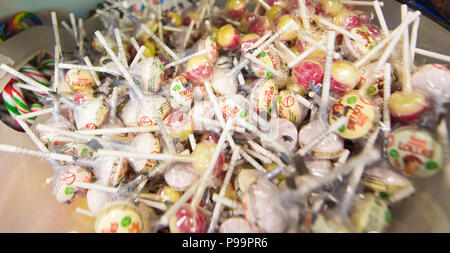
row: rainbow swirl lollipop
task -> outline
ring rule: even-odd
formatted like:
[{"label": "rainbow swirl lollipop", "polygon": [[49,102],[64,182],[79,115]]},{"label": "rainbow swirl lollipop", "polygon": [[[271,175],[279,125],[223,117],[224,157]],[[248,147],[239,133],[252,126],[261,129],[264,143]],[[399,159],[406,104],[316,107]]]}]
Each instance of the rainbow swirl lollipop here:
[{"label": "rainbow swirl lollipop", "polygon": [[11,35],[14,35],[27,29],[33,26],[42,25],[42,23],[40,19],[33,13],[27,11],[23,11],[15,14],[12,19],[10,23],[10,29]]}]

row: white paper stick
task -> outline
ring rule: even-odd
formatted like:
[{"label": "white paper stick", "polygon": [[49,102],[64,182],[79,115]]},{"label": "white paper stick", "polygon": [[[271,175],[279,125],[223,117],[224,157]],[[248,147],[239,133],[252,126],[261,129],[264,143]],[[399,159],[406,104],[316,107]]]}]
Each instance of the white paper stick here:
[{"label": "white paper stick", "polygon": [[41,151],[28,149],[10,145],[2,144],[0,144],[0,151],[2,151],[12,153],[34,156],[47,160],[56,160],[70,162],[74,162],[74,160],[72,156],[68,155]]},{"label": "white paper stick", "polygon": [[75,212],[79,214],[84,215],[90,217],[95,217],[95,215],[91,212],[88,210],[80,208],[76,208]]},{"label": "white paper stick", "polygon": [[84,182],[79,182],[75,181],[72,185],[72,186],[81,188],[85,189],[103,191],[101,192],[114,193],[112,194],[118,193],[118,188],[106,186],[101,184],[92,183]]},{"label": "white paper stick", "polygon": [[[239,152],[240,148],[236,146],[236,150],[234,150],[231,158],[230,165],[229,165],[225,176],[224,181],[219,192],[219,196],[224,197],[228,188],[229,183],[233,174],[237,159],[239,158]],[[216,228],[218,219],[222,209],[221,210],[222,204],[220,203],[215,203],[215,204],[210,224],[208,229],[208,233],[212,233]]]},{"label": "white paper stick", "polygon": [[[363,86],[359,89],[360,93],[361,94],[365,94],[367,93],[367,89],[373,84],[376,78],[374,73],[383,67],[386,62],[390,56],[395,47],[399,41],[402,35],[404,30],[408,28],[405,24],[412,23],[420,14],[419,10],[418,12],[417,10],[414,14],[408,13],[408,21],[412,21],[410,22],[403,22],[401,23],[405,25],[400,27],[400,29],[399,29],[389,35],[393,35],[392,41],[388,44],[383,53],[376,64],[376,66],[370,71],[367,79]],[[408,86],[404,87],[408,89]]]},{"label": "white paper stick", "polygon": [[253,150],[251,150],[247,148],[242,147],[242,151],[243,150],[248,154],[253,157],[259,159],[262,163],[266,164],[270,164],[273,162],[271,161],[273,160],[269,159],[260,153],[257,152]]},{"label": "white paper stick", "polygon": [[160,225],[164,226],[168,226],[169,220],[181,207],[183,205],[190,199],[197,189],[198,185],[199,185],[199,181],[196,181],[180,198],[177,202],[168,209],[165,214],[161,216],[160,221]]},{"label": "white paper stick", "polygon": [[132,45],[135,49],[137,51],[138,51],[140,47],[138,43],[134,37],[131,37],[130,41]]},{"label": "white paper stick", "polygon": [[213,195],[213,201],[214,201],[229,208],[236,209],[244,210],[241,204],[237,202],[219,195],[215,193]]},{"label": "white paper stick", "polygon": [[137,198],[137,202],[138,201],[150,207],[155,208],[160,210],[165,211],[167,210],[167,206],[165,204],[158,202],[144,199],[140,198]]},{"label": "white paper stick", "polygon": [[437,132],[439,137],[442,141],[443,152],[444,156],[443,175],[444,173],[445,183],[447,188],[450,188],[450,147],[449,142],[448,129],[446,119],[442,119],[440,123],[437,128]]},{"label": "white paper stick", "polygon": [[152,126],[150,127],[135,127],[115,128],[94,129],[92,130],[80,130],[75,132],[81,134],[86,135],[106,135],[115,134],[136,133],[155,132],[159,131],[159,127],[157,126]]},{"label": "white paper stick", "polygon": [[383,6],[383,2],[380,2],[376,0],[374,1],[373,2],[373,6],[374,8],[379,22],[382,30],[385,36],[389,35],[389,33],[390,33],[385,20],[382,10],[380,6]]},{"label": "white paper stick", "polygon": [[183,48],[186,48],[188,42],[190,38],[195,22],[194,20],[191,20],[190,24],[188,28],[188,30],[183,41]]},{"label": "white paper stick", "polygon": [[168,31],[177,32],[184,32],[184,29],[179,27],[165,26],[163,26],[163,29]]},{"label": "white paper stick", "polygon": [[166,154],[151,154],[136,152],[132,152],[120,151],[103,149],[99,149],[95,154],[95,155],[100,156],[111,156],[118,157],[139,158],[162,161],[168,161],[181,162],[192,163],[195,161],[193,157],[187,156],[172,155]]},{"label": "white paper stick", "polygon": [[[300,38],[301,36],[301,39],[307,42],[317,49],[319,49],[325,52],[327,51],[326,45],[325,45],[321,42],[319,42],[315,40],[303,32],[300,32],[299,35]],[[341,54],[338,53],[333,51],[333,56],[336,60],[337,59],[341,57]]]},{"label": "white paper stick", "polygon": [[48,150],[44,144],[42,142],[33,132],[30,128],[27,123],[20,119],[15,118],[16,121],[22,128],[30,138],[36,145],[40,150],[44,152],[48,152]]},{"label": "white paper stick", "polygon": [[61,23],[64,28],[71,34],[74,36],[74,32],[73,31],[71,27],[70,29],[70,26],[66,23],[68,22],[62,21]]},{"label": "white paper stick", "polygon": [[225,143],[226,138],[232,125],[234,121],[234,118],[230,118],[226,123],[225,127],[220,137],[215,150],[208,165],[207,169],[200,179],[200,184],[198,189],[192,200],[191,205],[192,208],[197,208],[198,205],[203,195],[209,181],[212,173],[215,167],[218,160],[219,156],[223,151],[223,147]]},{"label": "white paper stick", "polygon": [[160,202],[162,199],[160,195],[159,194],[149,193],[140,193],[139,192],[138,197],[142,199],[147,199]]},{"label": "white paper stick", "polygon": [[305,146],[297,151],[296,154],[298,154],[302,156],[306,155],[309,151],[322,141],[328,136],[336,131],[348,122],[348,119],[345,117],[341,117],[335,122],[329,126],[326,130],[321,133],[313,140]]},{"label": "white paper stick", "polygon": [[450,62],[450,56],[445,55],[443,54],[437,53],[430,51],[418,48],[416,48],[415,51],[415,53],[432,58],[443,61],[448,62]]},{"label": "white paper stick", "polygon": [[149,34],[152,39],[165,51],[174,59],[176,60],[180,58],[165,44],[153,33],[143,24],[142,23],[141,28],[148,34]]},{"label": "white paper stick", "polygon": [[246,53],[244,57],[248,59],[254,63],[255,63],[262,67],[268,71],[272,72],[274,75],[280,78],[286,78],[286,75],[280,71],[274,69],[273,67],[269,66],[268,65],[251,54]]},{"label": "white paper stick", "polygon": [[145,46],[141,46],[137,52],[131,64],[130,65],[130,69],[131,69],[139,62],[142,57],[144,53],[146,48]]},{"label": "white paper stick", "polygon": [[78,21],[79,39],[78,43],[79,45],[79,54],[80,56],[84,55],[84,32],[83,23],[83,19],[79,18]]},{"label": "white paper stick", "polygon": [[420,11],[416,11],[411,18],[406,21],[402,22],[396,29],[387,36],[365,55],[359,59],[354,63],[357,68],[361,68],[364,65],[383,48],[393,39],[398,32],[400,32],[411,23],[418,17],[421,15]]},{"label": "white paper stick", "polygon": [[[28,84],[19,83],[15,83],[15,85],[18,85],[16,86],[22,89],[38,92],[42,92],[42,89],[39,89],[35,87]],[[17,116],[21,116],[23,115],[19,115]]]},{"label": "white paper stick", "polygon": [[385,126],[386,132],[386,133],[390,132],[391,129],[390,114],[388,102],[391,92],[391,65],[388,63],[386,63],[384,69],[384,73],[383,102],[383,122]]},{"label": "white paper stick", "polygon": [[62,54],[62,50],[61,46],[59,33],[58,26],[57,17],[55,12],[51,12],[51,16],[53,29],[55,41],[55,45],[58,47],[58,51],[60,55]]},{"label": "white paper stick", "polygon": [[117,45],[118,45],[119,52],[118,57],[123,65],[124,65],[127,69],[128,65],[126,58],[126,54],[123,46],[123,42],[120,34],[120,30],[117,28],[115,28],[114,31],[114,33]]},{"label": "white paper stick", "polygon": [[284,165],[282,161],[275,155],[271,152],[255,142],[253,140],[249,139],[248,142],[249,144],[252,148],[266,157],[271,161],[272,161],[279,165]]},{"label": "white paper stick", "polygon": [[362,36],[352,34],[352,33],[348,31],[343,28],[336,25],[321,17],[319,17],[318,20],[320,23],[334,30],[339,33],[343,34],[343,35],[348,37],[354,40],[364,44],[364,45],[367,44],[367,41],[362,38]]},{"label": "white paper stick", "polygon": [[310,29],[310,25],[309,16],[307,12],[305,1],[306,0],[298,0],[298,6],[300,17],[302,20],[303,26],[306,31],[309,31]]},{"label": "white paper stick", "polygon": [[171,67],[174,66],[178,65],[190,60],[192,58],[196,56],[204,55],[208,53],[207,52],[206,48],[195,53],[184,57],[170,63],[166,65],[165,66],[166,69]]},{"label": "white paper stick", "polygon": [[[96,71],[92,71],[92,69],[90,72],[95,82],[97,87],[100,87],[102,85],[100,80],[98,76]],[[85,64],[90,67],[92,67],[93,66],[88,56],[85,56],[84,59]],[[60,64],[55,64],[55,66],[58,65]]]},{"label": "white paper stick", "polygon": [[[209,125],[223,129],[222,128],[222,124],[218,121],[202,117],[198,117],[200,118],[195,118],[194,121],[197,122],[203,123]],[[234,126],[232,126],[231,130],[235,132],[244,133],[245,133],[245,129],[240,127]]]},{"label": "white paper stick", "polygon": [[295,24],[295,20],[291,19],[278,31],[274,34],[266,41],[255,50],[251,55],[255,57],[260,54],[262,50],[263,50],[270,44],[279,37],[288,29],[293,25]]},{"label": "white paper stick", "polygon": [[329,96],[331,77],[331,69],[332,65],[333,55],[332,55],[334,51],[336,34],[333,30],[328,32],[327,41],[327,50],[326,61],[324,70],[324,74],[322,91],[319,109],[319,115],[322,122],[327,122],[328,109],[329,101]]},{"label": "white paper stick", "polygon": [[[245,85],[245,80],[241,72],[239,72],[237,76],[238,78],[239,84],[241,85]],[[237,59],[235,56],[233,59],[233,65],[236,66],[239,64]]]},{"label": "white paper stick", "polygon": [[[408,29],[404,29],[402,36],[402,51],[403,65],[402,63],[403,71],[403,83],[405,84],[402,86],[407,88],[403,91],[410,91],[412,90],[411,85],[411,61],[410,56],[409,37],[409,33]],[[402,21],[406,20],[408,11],[408,8],[406,4],[402,4],[401,7],[401,15]]]},{"label": "white paper stick", "polygon": [[54,51],[54,74],[53,87],[53,91],[56,92],[60,79],[59,80],[60,74],[60,70],[59,65],[60,59],[60,55],[58,52],[58,48],[55,44]]},{"label": "white paper stick", "polygon": [[75,41],[76,44],[78,44],[78,34],[79,36],[78,29],[76,23],[76,19],[74,13],[70,13],[69,15],[72,28]]},{"label": "white paper stick", "polygon": [[295,65],[296,65],[307,57],[317,49],[313,47],[311,47],[309,48],[303,52],[293,60],[292,61],[288,63],[288,67],[291,68],[295,67]]},{"label": "white paper stick", "polygon": [[158,4],[158,9],[157,7],[158,13],[157,11],[158,15],[158,34],[161,41],[164,41],[163,32],[162,26],[163,26],[161,21],[162,19],[162,4]]},{"label": "white paper stick", "polygon": [[414,22],[412,27],[410,44],[410,48],[411,52],[410,53],[411,59],[411,63],[414,64],[415,54],[416,53],[417,39],[418,31],[420,23],[420,17],[418,17]]},{"label": "white paper stick", "polygon": [[196,143],[195,138],[193,134],[189,134],[189,141],[193,152],[196,148]]},{"label": "white paper stick", "polygon": [[347,149],[345,149],[341,154],[339,158],[338,157],[338,161],[335,164],[335,168],[341,166],[343,166],[347,160],[350,154],[350,151]]},{"label": "white paper stick", "polygon": [[113,69],[101,66],[97,66],[79,65],[63,63],[59,63],[59,68],[64,69],[73,69],[84,70],[100,72],[106,73],[118,76],[119,74],[120,76],[120,72],[115,69]]},{"label": "white paper stick", "polygon": [[315,109],[315,108],[314,104],[302,96],[301,96],[297,94],[294,95],[297,102],[298,102],[307,108],[311,109]]},{"label": "white paper stick", "polygon": [[[349,5],[360,6],[373,6],[373,2],[371,1],[361,1],[345,0],[341,0],[341,4]],[[384,2],[379,2],[380,7],[381,6],[384,6]]]},{"label": "white paper stick", "polygon": [[263,0],[257,0],[260,5],[265,9],[266,9],[266,11],[270,10],[271,6],[268,4]]},{"label": "white paper stick", "polygon": [[10,74],[22,80],[28,84],[35,87],[36,88],[41,90],[41,92],[46,93],[47,93],[53,90],[44,86],[33,79],[21,73],[7,65],[2,63],[0,66],[1,69]]}]

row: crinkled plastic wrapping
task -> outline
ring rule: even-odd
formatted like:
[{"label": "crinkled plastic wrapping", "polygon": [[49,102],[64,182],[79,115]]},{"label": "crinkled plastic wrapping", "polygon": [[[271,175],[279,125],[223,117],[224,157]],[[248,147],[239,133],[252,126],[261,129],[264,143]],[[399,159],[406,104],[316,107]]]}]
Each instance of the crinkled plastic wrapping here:
[{"label": "crinkled plastic wrapping", "polygon": [[198,172],[195,169],[192,164],[188,163],[174,163],[172,167],[167,170],[164,175],[165,182],[170,186],[179,191],[185,191],[194,183],[198,176]]}]

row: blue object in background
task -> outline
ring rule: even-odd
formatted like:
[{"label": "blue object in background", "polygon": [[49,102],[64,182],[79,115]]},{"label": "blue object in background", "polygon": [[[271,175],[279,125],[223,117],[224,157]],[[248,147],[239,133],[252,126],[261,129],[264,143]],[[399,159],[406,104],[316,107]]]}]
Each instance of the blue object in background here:
[{"label": "blue object in background", "polygon": [[441,13],[442,13],[438,7],[434,5],[431,1],[427,0],[399,0],[399,2],[405,3],[409,5],[409,7],[414,7],[422,12],[423,14],[427,14],[435,19],[445,23],[445,24],[450,25],[450,20],[447,19],[440,14]]}]

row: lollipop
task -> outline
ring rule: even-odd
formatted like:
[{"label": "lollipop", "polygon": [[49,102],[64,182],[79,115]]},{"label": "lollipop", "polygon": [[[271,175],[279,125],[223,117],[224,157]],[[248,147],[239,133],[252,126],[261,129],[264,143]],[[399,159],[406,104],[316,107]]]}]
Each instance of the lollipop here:
[{"label": "lollipop", "polygon": [[26,11],[22,11],[15,14],[12,19],[10,23],[10,30],[12,35],[18,34],[18,33],[23,31],[33,26],[42,25],[41,21],[34,13]]},{"label": "lollipop", "polygon": [[97,233],[139,233],[144,232],[144,223],[142,215],[138,211],[132,204],[125,202],[113,202],[107,206],[102,209],[99,213],[95,221],[94,230]]},{"label": "lollipop", "polygon": [[228,24],[229,25],[222,26],[219,30],[217,34],[217,42],[220,47],[227,50],[231,50],[235,48],[239,45],[240,37],[239,33],[232,25]]},{"label": "lollipop", "polygon": [[79,181],[82,182],[90,182],[92,174],[86,169],[79,166],[72,166],[68,168],[65,168],[60,177],[56,180],[55,185],[53,192],[56,198],[57,202],[64,203],[70,203],[78,196],[85,194],[86,190],[77,187],[73,187],[72,184]]},{"label": "lollipop", "polygon": [[401,171],[406,175],[416,177],[428,177],[437,173],[442,166],[443,161],[441,145],[431,136],[429,132],[425,130],[421,130],[416,127],[411,126],[400,128],[392,132],[388,139],[387,150],[390,163],[397,169]]}]

